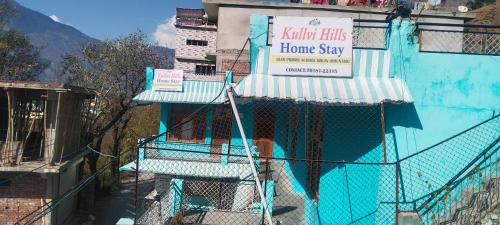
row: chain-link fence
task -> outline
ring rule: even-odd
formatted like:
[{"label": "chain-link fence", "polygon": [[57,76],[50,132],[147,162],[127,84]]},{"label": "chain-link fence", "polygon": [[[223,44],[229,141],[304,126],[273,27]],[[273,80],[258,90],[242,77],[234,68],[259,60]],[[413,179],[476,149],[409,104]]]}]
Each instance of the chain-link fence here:
[{"label": "chain-link fence", "polygon": [[456,53],[471,54],[494,55],[500,55],[500,26],[486,25],[463,25],[444,24],[420,23],[417,26],[418,36],[419,34],[420,51],[425,52],[441,52]]},{"label": "chain-link fence", "polygon": [[[268,211],[273,224],[396,224],[399,211],[415,211],[425,204],[438,202],[433,196],[444,188],[455,175],[483,163],[476,160],[492,143],[497,146],[500,133],[500,119],[498,115],[440,143],[402,159],[397,157],[397,146],[385,127],[384,104],[368,105],[337,105],[287,100],[253,99],[239,97],[235,99],[236,115],[228,103],[213,105],[195,105],[169,104],[167,133],[140,141],[137,160],[127,165],[137,176],[136,223],[141,224],[269,224],[265,216]],[[241,120],[241,128],[237,123],[236,114]],[[245,147],[245,140],[249,147],[249,156]],[[257,175],[253,175],[252,166],[256,169]],[[428,212],[418,211],[425,217]],[[240,127],[247,138],[241,135]]]}]

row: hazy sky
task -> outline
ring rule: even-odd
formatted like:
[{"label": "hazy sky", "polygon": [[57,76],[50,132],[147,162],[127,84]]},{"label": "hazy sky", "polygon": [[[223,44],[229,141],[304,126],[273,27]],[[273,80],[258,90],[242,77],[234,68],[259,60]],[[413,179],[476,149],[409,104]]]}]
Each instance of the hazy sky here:
[{"label": "hazy sky", "polygon": [[171,19],[175,12],[176,7],[193,8],[202,8],[201,0],[16,0],[22,5],[26,7],[40,12],[50,17],[55,21],[73,26],[84,33],[90,36],[102,40],[122,36],[140,29],[144,31],[150,36],[152,41],[157,43],[162,46],[173,47],[174,43],[171,39],[175,33]]}]

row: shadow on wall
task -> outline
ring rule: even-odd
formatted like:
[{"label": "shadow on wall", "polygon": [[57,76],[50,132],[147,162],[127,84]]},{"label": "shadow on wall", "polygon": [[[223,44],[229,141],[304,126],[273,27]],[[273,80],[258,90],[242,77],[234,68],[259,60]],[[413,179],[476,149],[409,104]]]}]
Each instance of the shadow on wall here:
[{"label": "shadow on wall", "polygon": [[385,111],[386,130],[391,130],[392,128],[397,126],[409,128],[413,128],[421,130],[424,129],[418,115],[414,104],[386,104],[384,109]]}]

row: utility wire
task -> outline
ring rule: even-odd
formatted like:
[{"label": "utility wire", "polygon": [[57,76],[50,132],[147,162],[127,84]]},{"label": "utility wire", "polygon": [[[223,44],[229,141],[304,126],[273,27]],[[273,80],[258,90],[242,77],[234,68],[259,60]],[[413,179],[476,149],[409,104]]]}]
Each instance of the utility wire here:
[{"label": "utility wire", "polygon": [[40,213],[36,214],[24,224],[26,225],[30,225],[34,223],[40,219],[47,214],[53,211],[57,205],[59,205],[62,201],[66,199],[75,193],[81,190],[89,183],[99,175],[103,173],[106,169],[112,165],[113,160],[109,162],[94,173],[78,183],[73,186],[67,191],[62,195],[54,199],[35,210],[30,213],[19,220],[14,224],[21,224],[21,221],[24,220],[40,209],[45,208]]},{"label": "utility wire", "polygon": [[85,147],[87,148],[91,151],[102,156],[108,157],[114,159],[118,158],[117,157],[112,155],[106,154],[96,150],[91,147],[90,148],[90,144]]},{"label": "utility wire", "polygon": [[[215,102],[225,91],[226,86],[227,82],[227,77],[225,77],[224,82],[220,91],[216,97],[209,102],[200,107],[196,110],[184,118],[180,123],[176,124],[168,130],[173,130],[185,124],[193,119],[199,112]],[[143,147],[145,144],[150,142],[162,136],[167,134],[169,131],[165,131],[165,132],[152,136],[141,141],[138,145],[139,147]],[[249,37],[248,37],[236,58],[230,70],[231,72],[234,68],[234,67],[241,56],[246,46],[250,40],[251,38]],[[251,39],[256,38],[261,36],[262,35],[268,32],[264,32],[264,33],[260,34],[255,37]]]}]

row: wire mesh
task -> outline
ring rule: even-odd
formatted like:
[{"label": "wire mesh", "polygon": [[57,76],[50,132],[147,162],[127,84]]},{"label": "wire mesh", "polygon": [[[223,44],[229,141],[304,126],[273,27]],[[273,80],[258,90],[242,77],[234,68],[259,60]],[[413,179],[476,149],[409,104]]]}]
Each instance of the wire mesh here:
[{"label": "wire mesh", "polygon": [[496,32],[471,31],[464,30],[461,28],[463,30],[432,30],[420,29],[420,51],[437,52],[461,53],[468,54],[500,55],[500,33]]},{"label": "wire mesh", "polygon": [[[388,151],[394,152],[396,147],[385,134],[383,111],[381,105],[337,105],[277,100],[236,98],[236,106],[249,146],[253,164],[256,168],[265,198],[261,200],[242,139],[234,115],[228,104],[205,106],[202,111],[195,107],[182,113],[180,122],[167,124],[168,132],[139,145],[138,158],[131,166],[138,173],[137,224],[266,224],[262,202],[266,200],[274,224],[395,224],[400,211],[414,211],[439,190],[446,190],[447,183],[463,170],[469,171],[477,165],[483,166],[499,157],[494,155],[484,162],[474,160],[492,143],[497,144],[500,133],[499,115],[429,148],[402,159],[386,163]],[[436,209],[442,210],[442,201],[432,199],[428,202],[436,205]],[[201,126],[185,126],[195,121]],[[445,164],[438,155],[449,158]],[[172,135],[188,131],[189,135]],[[421,212],[422,219],[431,214]],[[170,109],[169,113],[180,109]],[[471,177],[464,173],[461,177]]]},{"label": "wire mesh", "polygon": [[[493,143],[497,143],[500,135],[500,117],[496,116],[468,130],[412,156],[402,160],[400,163],[401,171],[401,175],[407,190],[405,194],[408,199],[413,199],[416,205],[421,205],[427,200],[432,193],[446,185],[449,180],[463,169],[472,161],[485,150]],[[473,164],[468,167],[472,168]]]},{"label": "wire mesh", "polygon": [[422,219],[425,224],[443,224],[447,223],[464,224],[477,224],[484,220],[487,215],[494,212],[498,208],[500,191],[499,171],[500,155],[497,147],[483,157],[479,162],[474,164],[469,170],[440,192],[435,194],[437,196],[430,201],[426,202],[421,211]]}]

